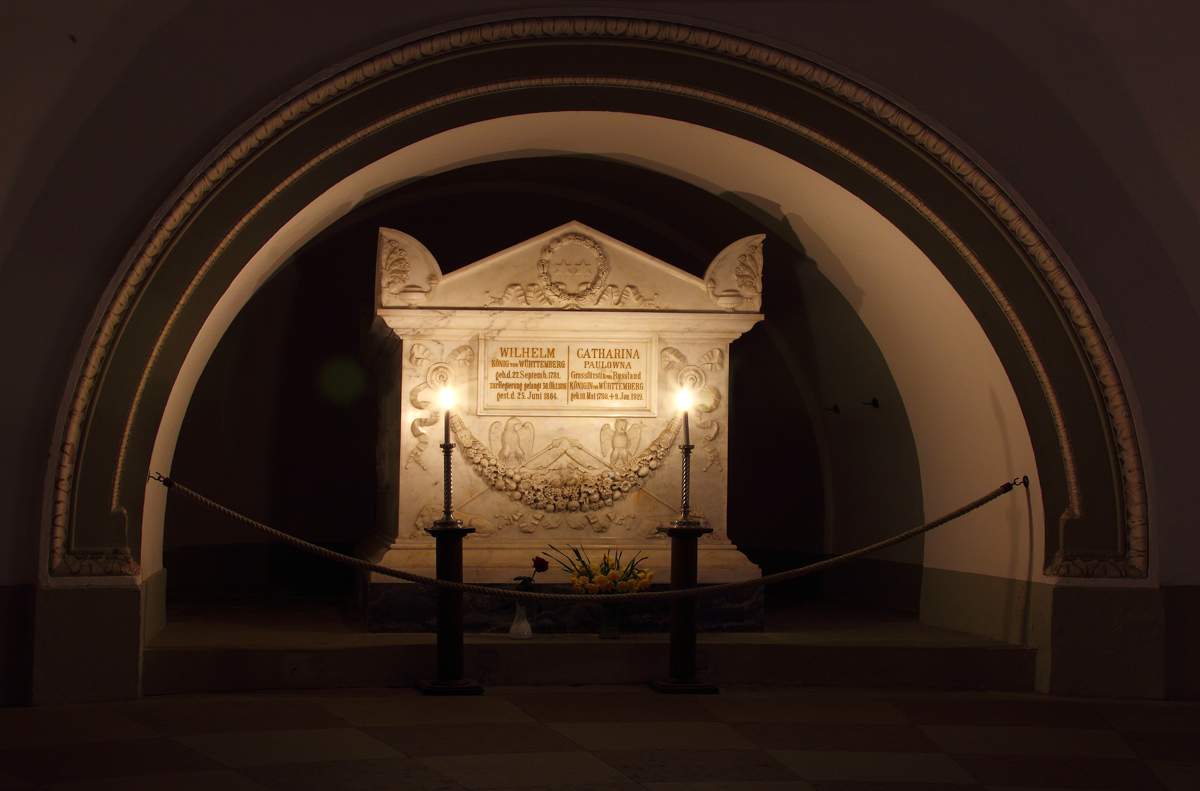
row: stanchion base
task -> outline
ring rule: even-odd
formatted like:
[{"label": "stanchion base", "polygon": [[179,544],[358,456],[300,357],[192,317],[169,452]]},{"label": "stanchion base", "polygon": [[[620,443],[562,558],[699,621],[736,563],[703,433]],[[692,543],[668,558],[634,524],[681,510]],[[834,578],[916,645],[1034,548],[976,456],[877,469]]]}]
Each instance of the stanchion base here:
[{"label": "stanchion base", "polygon": [[659,680],[650,682],[651,688],[660,693],[667,694],[719,694],[719,689],[716,685],[699,681],[682,681],[671,679]]},{"label": "stanchion base", "polygon": [[477,682],[471,679],[461,679],[452,681],[422,681],[417,684],[418,691],[425,695],[448,696],[457,696],[480,695],[484,693],[484,688]]}]

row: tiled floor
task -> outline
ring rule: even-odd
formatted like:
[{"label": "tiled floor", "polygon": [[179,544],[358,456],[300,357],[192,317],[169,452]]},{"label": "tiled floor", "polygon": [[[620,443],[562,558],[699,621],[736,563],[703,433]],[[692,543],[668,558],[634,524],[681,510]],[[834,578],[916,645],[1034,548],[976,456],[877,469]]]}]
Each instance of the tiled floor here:
[{"label": "tiled floor", "polygon": [[713,697],[672,697],[633,687],[494,688],[478,698],[427,698],[405,689],[354,690],[148,698],[134,702],[33,709],[0,708],[0,789],[142,790],[147,789],[414,791],[481,789],[555,789],[685,791],[864,791],[868,789],[1075,789],[1200,790],[1200,704],[1063,700],[1027,695],[774,688],[728,688]]}]

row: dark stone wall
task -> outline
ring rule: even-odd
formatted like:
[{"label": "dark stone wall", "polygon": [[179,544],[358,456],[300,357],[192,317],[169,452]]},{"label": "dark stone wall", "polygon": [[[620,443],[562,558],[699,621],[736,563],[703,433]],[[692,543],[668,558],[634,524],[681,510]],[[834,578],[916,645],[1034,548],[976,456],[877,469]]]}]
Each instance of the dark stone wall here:
[{"label": "dark stone wall", "polygon": [[35,588],[31,585],[0,585],[0,706],[29,704],[31,698]]},{"label": "dark stone wall", "polygon": [[1163,589],[1166,628],[1165,667],[1167,697],[1171,698],[1200,699],[1200,586],[1171,586]]}]

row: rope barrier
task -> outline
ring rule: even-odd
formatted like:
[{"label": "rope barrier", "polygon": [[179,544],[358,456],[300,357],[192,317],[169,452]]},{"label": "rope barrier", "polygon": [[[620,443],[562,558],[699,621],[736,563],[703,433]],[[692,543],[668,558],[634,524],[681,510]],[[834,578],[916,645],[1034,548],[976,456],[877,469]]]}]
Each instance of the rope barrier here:
[{"label": "rope barrier", "polygon": [[213,510],[300,549],[336,562],[426,586],[524,601],[592,601],[610,603],[651,600],[660,601],[713,595],[736,589],[784,582],[828,569],[862,556],[903,542],[960,518],[1020,486],[1028,486],[1028,477],[1020,477],[1007,482],[988,493],[934,520],[885,539],[840,555],[793,569],[747,580],[685,589],[607,594],[566,593],[526,591],[442,580],[396,569],[333,551],[271,527],[207,497],[168,477],[154,472],[151,479]]}]

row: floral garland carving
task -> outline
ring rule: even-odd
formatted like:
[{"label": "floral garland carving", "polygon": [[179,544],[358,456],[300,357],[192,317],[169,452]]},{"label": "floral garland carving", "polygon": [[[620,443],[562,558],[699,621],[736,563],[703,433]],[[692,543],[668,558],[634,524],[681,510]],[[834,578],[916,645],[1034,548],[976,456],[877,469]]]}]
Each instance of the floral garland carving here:
[{"label": "floral garland carving", "polygon": [[[1047,572],[1071,576],[1145,576],[1148,562],[1148,511],[1143,466],[1133,418],[1121,377],[1103,334],[1069,273],[1033,224],[992,179],[955,146],[902,109],[862,85],[803,58],[743,38],[676,23],[623,18],[583,17],[546,17],[487,23],[432,36],[375,56],[321,81],[271,112],[234,143],[208,159],[204,170],[157,213],[144,236],[126,259],[113,294],[93,335],[85,340],[83,363],[73,373],[54,465],[49,522],[49,566],[52,574],[129,573],[84,570],[93,564],[71,560],[86,555],[69,549],[68,533],[74,521],[74,487],[87,420],[116,339],[161,257],[211,194],[258,151],[315,112],[346,94],[415,64],[478,46],[551,38],[609,38],[652,43],[709,52],[790,77],[875,120],[941,164],[944,170],[977,196],[1045,280],[1085,352],[1107,412],[1120,468],[1125,519],[1125,553],[1100,559],[1058,557]],[[545,84],[588,83],[590,78],[535,78],[455,92],[423,103],[367,127],[323,153],[279,184],[236,224],[200,268],[164,327],[134,397],[120,448],[113,489],[115,511],[128,437],[148,378],[167,335],[214,262],[253,217],[286,188],[326,158],[403,117],[489,91]],[[640,83],[643,88],[682,93],[679,88],[650,80],[592,79],[607,84]],[[693,88],[690,92],[743,107],[761,118],[776,115],[753,106]],[[1058,405],[1050,392],[1050,407],[1061,427]]]},{"label": "floral garland carving", "polygon": [[638,488],[660,467],[670,451],[681,425],[680,417],[673,417],[658,436],[634,458],[626,469],[594,472],[570,468],[534,469],[505,467],[486,445],[475,438],[460,417],[452,414],[450,420],[451,427],[460,445],[463,456],[489,487],[534,510],[550,512],[574,512],[599,510],[609,507],[626,495]]}]

